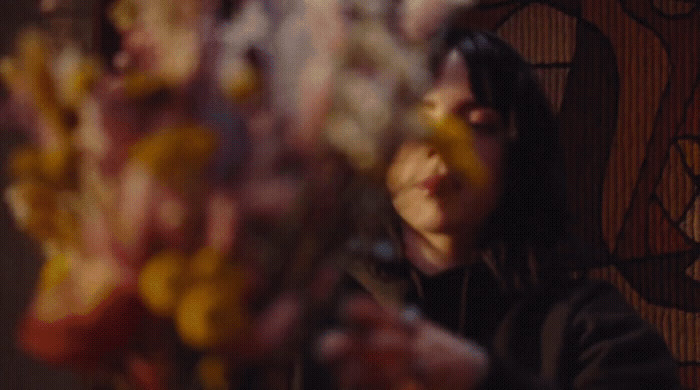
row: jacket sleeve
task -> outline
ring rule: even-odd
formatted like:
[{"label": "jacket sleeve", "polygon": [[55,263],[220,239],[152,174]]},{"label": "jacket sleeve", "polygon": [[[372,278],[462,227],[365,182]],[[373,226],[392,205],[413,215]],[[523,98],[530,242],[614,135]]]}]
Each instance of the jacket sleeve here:
[{"label": "jacket sleeve", "polygon": [[[632,307],[627,304],[617,289],[606,282],[576,282],[549,306],[539,331],[539,374],[521,367],[507,354],[493,357],[490,374],[482,385],[483,389],[578,389],[582,390],[605,389],[680,389],[676,365],[663,339],[653,327],[642,319]],[[514,334],[529,333],[528,329],[519,329],[515,326],[509,330]]]}]

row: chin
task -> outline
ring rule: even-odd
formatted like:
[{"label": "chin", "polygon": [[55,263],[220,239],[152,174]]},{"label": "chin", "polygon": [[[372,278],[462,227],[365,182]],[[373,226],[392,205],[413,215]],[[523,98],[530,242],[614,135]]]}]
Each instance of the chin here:
[{"label": "chin", "polygon": [[435,215],[431,216],[427,216],[416,223],[412,225],[416,230],[420,231],[436,233],[445,233],[451,230],[451,224],[449,220],[443,215]]}]

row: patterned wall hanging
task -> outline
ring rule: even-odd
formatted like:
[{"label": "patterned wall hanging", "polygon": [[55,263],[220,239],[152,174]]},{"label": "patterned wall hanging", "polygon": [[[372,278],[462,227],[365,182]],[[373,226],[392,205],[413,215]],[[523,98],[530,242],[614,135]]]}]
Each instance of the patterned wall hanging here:
[{"label": "patterned wall hanging", "polygon": [[614,283],[644,318],[658,327],[680,365],[682,382],[687,387],[700,389],[700,2],[695,0],[550,0],[546,1],[482,1],[479,11],[472,13],[467,22],[496,32],[516,47],[536,68],[558,114],[566,156],[572,232],[579,240],[574,243],[580,256],[572,260],[573,266]]}]

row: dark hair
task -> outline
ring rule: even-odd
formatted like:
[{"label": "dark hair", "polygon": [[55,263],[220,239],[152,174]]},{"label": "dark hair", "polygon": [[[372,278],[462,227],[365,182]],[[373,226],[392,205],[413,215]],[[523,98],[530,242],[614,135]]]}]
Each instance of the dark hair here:
[{"label": "dark hair", "polygon": [[449,24],[435,36],[431,58],[431,70],[436,75],[447,54],[456,49],[464,59],[469,69],[470,81],[477,103],[494,108],[499,111],[507,127],[514,126],[516,135],[507,141],[503,178],[503,192],[498,207],[485,223],[480,240],[483,249],[499,246],[506,251],[504,265],[517,274],[524,272],[534,274],[533,266],[528,259],[531,252],[537,255],[540,268],[548,262],[542,257],[564,239],[566,209],[564,167],[563,155],[558,138],[558,127],[548,99],[542,90],[529,64],[509,45],[493,33],[473,30],[454,24]]}]

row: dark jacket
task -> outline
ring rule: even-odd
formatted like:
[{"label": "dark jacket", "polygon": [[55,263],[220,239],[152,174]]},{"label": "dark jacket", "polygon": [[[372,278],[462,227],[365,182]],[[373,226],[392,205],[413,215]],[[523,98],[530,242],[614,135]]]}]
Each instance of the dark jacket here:
[{"label": "dark jacket", "polygon": [[484,263],[448,271],[432,277],[427,277],[414,270],[402,277],[381,277],[360,262],[348,269],[358,287],[368,291],[382,305],[417,304],[425,317],[487,348],[491,357],[491,371],[482,388],[493,389],[679,389],[676,365],[661,336],[628,305],[616,288],[605,282],[585,279],[579,280],[560,278],[523,292],[508,292]]}]

